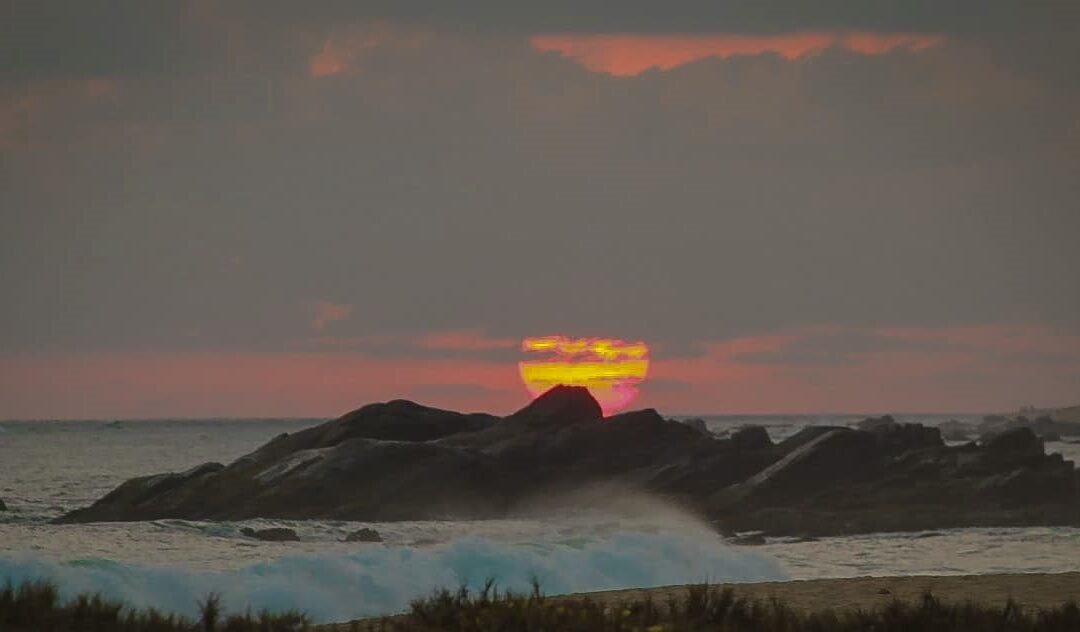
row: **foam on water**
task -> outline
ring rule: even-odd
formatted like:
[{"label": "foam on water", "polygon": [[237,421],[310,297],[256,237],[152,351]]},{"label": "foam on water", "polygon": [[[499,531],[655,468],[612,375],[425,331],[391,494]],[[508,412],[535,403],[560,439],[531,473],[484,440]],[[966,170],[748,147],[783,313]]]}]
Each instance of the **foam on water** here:
[{"label": "foam on water", "polygon": [[0,557],[0,581],[19,582],[30,579],[48,579],[57,583],[64,596],[92,591],[136,605],[193,615],[198,601],[211,591],[220,593],[229,611],[301,609],[320,623],[403,611],[412,599],[426,595],[439,588],[454,588],[464,584],[474,589],[493,577],[500,588],[526,592],[535,576],[545,593],[553,594],[710,581],[742,582],[784,579],[784,573],[774,561],[760,554],[725,546],[716,539],[689,534],[618,532],[607,538],[532,544],[514,544],[479,538],[465,538],[434,547],[374,546],[346,553],[291,556],[230,571],[191,570],[175,567],[133,565],[98,559],[59,561],[38,555],[15,554]]}]

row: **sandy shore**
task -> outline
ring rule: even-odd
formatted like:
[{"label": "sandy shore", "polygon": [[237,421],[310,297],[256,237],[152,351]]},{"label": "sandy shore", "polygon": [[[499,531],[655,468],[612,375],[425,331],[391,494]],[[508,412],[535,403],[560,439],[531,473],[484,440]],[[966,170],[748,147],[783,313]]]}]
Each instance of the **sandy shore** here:
[{"label": "sandy shore", "polygon": [[[738,595],[750,598],[778,598],[795,608],[805,610],[859,608],[870,609],[889,603],[892,599],[916,600],[928,589],[944,602],[974,602],[993,605],[1002,605],[1010,598],[1028,608],[1041,608],[1057,606],[1069,600],[1080,601],[1080,572],[1057,574],[1004,574],[949,576],[866,577],[842,579],[830,579],[722,585],[732,587]],[[554,599],[589,599],[613,604],[641,599],[648,595],[662,603],[670,596],[682,597],[688,589],[685,585],[648,589],[629,589],[550,597]],[[324,626],[323,630],[347,629],[347,626]]]}]

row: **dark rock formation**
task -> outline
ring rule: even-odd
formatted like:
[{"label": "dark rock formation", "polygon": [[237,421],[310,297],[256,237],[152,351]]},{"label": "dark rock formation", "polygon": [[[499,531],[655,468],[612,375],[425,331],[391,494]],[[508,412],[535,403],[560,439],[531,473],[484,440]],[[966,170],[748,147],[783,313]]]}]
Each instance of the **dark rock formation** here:
[{"label": "dark rock formation", "polygon": [[981,445],[945,446],[938,429],[878,418],[861,430],[844,427],[810,427],[775,445],[763,428],[747,427],[722,440],[680,422],[664,419],[652,409],[603,418],[598,404],[584,388],[556,387],[508,418],[459,414],[401,401],[370,405],[319,426],[279,437],[227,466],[208,464],[180,473],[129,480],[97,502],[59,518],[59,523],[172,518],[223,520],[255,518],[360,520],[369,521],[500,517],[510,515],[540,498],[560,503],[585,488],[627,489],[657,494],[714,521],[722,532],[762,531],[768,535],[819,535],[888,530],[921,530],[965,526],[1080,524],[1078,477],[1071,463],[1044,453],[1041,441],[1027,427],[1001,434]]},{"label": "dark rock formation", "polygon": [[758,426],[748,426],[740,429],[731,435],[730,439],[734,447],[738,449],[754,450],[759,449],[771,448],[773,444],[765,428]]},{"label": "dark rock formation", "polygon": [[365,527],[348,534],[344,541],[347,542],[357,542],[376,543],[383,542],[383,539],[379,532],[373,529]]},{"label": "dark rock formation", "polygon": [[256,530],[251,528],[245,527],[240,530],[240,533],[245,536],[263,541],[277,542],[294,541],[301,540],[294,530],[287,528],[276,527]]},{"label": "dark rock formation", "polygon": [[704,420],[700,418],[695,417],[682,420],[683,423],[697,430],[703,434],[711,434]]},{"label": "dark rock formation", "polygon": [[1032,420],[1022,415],[1014,418],[1008,418],[1000,416],[987,416],[977,429],[982,441],[987,441],[996,435],[1019,428],[1028,428],[1037,436],[1046,440],[1060,440],[1065,436],[1080,437],[1080,422],[1057,420],[1045,414]]},{"label": "dark rock formation", "polygon": [[8,511],[8,507],[7,506],[1,498],[0,500],[0,511]]},{"label": "dark rock formation", "polygon": [[974,429],[968,425],[956,420],[950,420],[941,423],[938,427],[943,439],[947,441],[968,441]]}]

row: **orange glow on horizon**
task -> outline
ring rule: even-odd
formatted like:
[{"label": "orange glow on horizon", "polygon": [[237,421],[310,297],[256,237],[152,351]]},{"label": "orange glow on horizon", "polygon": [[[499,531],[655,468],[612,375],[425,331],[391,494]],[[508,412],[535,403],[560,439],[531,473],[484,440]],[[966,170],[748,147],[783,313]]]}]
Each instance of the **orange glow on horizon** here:
[{"label": "orange glow on horizon", "polygon": [[824,32],[802,32],[779,35],[651,35],[629,34],[541,34],[530,39],[531,47],[542,52],[553,52],[576,61],[589,70],[619,76],[634,76],[651,69],[666,71],[696,61],[709,58],[723,59],[736,55],[757,55],[772,53],[792,61],[835,47],[866,55],[882,54],[898,50],[918,52],[934,47],[943,41],[943,37],[935,34],[897,33],[886,34],[859,32],[843,34]]},{"label": "orange glow on horizon", "polygon": [[642,342],[626,343],[621,340],[600,338],[575,339],[562,336],[537,337],[522,340],[522,351],[549,354],[549,360],[519,362],[519,369],[523,383],[532,396],[537,397],[556,385],[585,386],[599,402],[605,415],[622,410],[638,395],[637,387],[647,376],[649,364],[647,345]]}]

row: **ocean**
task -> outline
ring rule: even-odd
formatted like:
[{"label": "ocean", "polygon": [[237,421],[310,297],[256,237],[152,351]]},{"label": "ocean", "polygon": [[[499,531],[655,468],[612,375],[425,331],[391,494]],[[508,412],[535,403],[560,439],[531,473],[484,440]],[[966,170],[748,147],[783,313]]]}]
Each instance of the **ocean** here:
[{"label": "ocean", "polygon": [[[726,545],[707,525],[649,498],[626,498],[608,508],[520,517],[512,520],[375,523],[261,520],[211,523],[178,520],[80,525],[50,525],[49,519],[90,503],[131,477],[186,469],[209,460],[228,463],[283,432],[292,432],[323,421],[318,419],[209,420],[39,421],[0,421],[0,496],[10,509],[0,513],[0,582],[48,577],[67,595],[95,591],[139,605],[192,614],[198,600],[211,591],[219,592],[229,610],[302,608],[320,623],[402,611],[415,598],[442,587],[477,586],[492,578],[504,589],[527,590],[534,577],[548,594],[708,581],[738,582],[878,575],[1080,571],[1080,528],[955,529],[901,534],[884,533],[803,541],[772,539],[758,547]],[[764,425],[776,441],[812,424],[852,425],[865,416],[704,416],[711,431],[722,433],[747,424]],[[242,527],[288,526],[300,534],[301,542],[258,542],[240,535]],[[895,415],[897,420],[936,424],[952,419],[976,424],[979,415]],[[384,537],[382,544],[342,542],[346,533],[371,526]],[[1080,445],[1052,442],[1046,448],[1080,463]]]}]

